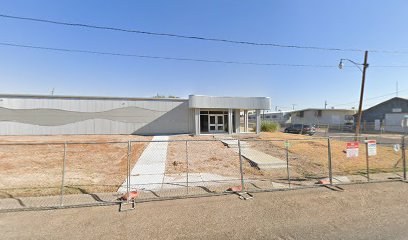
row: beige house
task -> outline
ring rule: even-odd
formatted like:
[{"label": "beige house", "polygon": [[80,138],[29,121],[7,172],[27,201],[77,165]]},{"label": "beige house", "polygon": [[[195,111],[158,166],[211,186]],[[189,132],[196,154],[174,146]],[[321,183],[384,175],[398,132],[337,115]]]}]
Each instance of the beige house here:
[{"label": "beige house", "polygon": [[353,110],[347,109],[327,109],[309,108],[307,109],[299,110],[291,112],[291,124],[304,124],[327,125],[334,125],[353,124],[354,115],[358,111],[351,109]]}]

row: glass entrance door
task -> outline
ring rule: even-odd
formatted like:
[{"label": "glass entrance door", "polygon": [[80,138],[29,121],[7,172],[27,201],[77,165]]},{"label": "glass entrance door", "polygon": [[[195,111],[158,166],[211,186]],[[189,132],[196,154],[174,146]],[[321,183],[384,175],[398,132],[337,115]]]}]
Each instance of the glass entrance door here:
[{"label": "glass entrance door", "polygon": [[225,132],[224,125],[224,115],[222,114],[210,114],[209,117],[209,132],[213,132],[211,133],[218,132]]}]

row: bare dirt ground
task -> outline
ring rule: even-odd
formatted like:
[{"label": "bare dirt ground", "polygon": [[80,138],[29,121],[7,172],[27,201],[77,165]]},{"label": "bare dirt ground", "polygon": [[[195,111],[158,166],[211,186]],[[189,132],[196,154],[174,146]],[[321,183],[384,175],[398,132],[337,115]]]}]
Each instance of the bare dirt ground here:
[{"label": "bare dirt ground", "polygon": [[[59,194],[62,174],[64,151],[64,142],[68,142],[66,149],[65,178],[65,193],[85,193],[114,191],[126,180],[128,140],[150,140],[152,137],[146,137],[130,135],[60,135],[58,136],[0,136],[0,197],[37,196]],[[131,166],[133,166],[148,143],[132,143],[131,153],[132,151]],[[1,145],[1,143],[31,143],[19,145]],[[85,144],[85,142],[98,142],[98,144]],[[105,143],[113,141],[125,143]],[[41,144],[43,143],[54,143],[52,144]]]},{"label": "bare dirt ground", "polygon": [[247,201],[240,200],[234,195],[229,196],[144,203],[137,205],[135,211],[119,212],[117,206],[26,212],[0,213],[0,225],[1,239],[155,239],[371,239],[407,239],[408,231],[406,217],[408,213],[407,203],[408,185],[399,181],[392,183],[360,184],[343,186],[344,192],[333,191],[326,188],[308,189],[292,191],[254,194],[255,198]]},{"label": "bare dirt ground", "polygon": [[[289,149],[289,164],[292,170],[292,177],[304,177],[319,178],[328,176],[328,144],[327,139],[321,139],[303,135],[295,134],[289,134],[277,132],[275,133],[262,133],[258,136],[252,135],[246,135],[237,136],[242,140],[247,140],[252,147],[266,153],[281,159],[286,160],[286,155],[284,141],[288,140],[290,144]],[[331,140],[331,150],[333,173],[345,175],[350,174],[361,174],[366,172],[366,153],[365,144],[360,143],[359,153],[359,157],[351,158],[346,158],[346,141],[354,141],[352,137],[344,137]],[[381,172],[398,172],[402,170],[402,151],[396,152],[393,149],[393,144],[388,143],[377,144],[377,155],[369,157],[370,172],[374,173]],[[250,141],[252,140],[262,140],[260,141]]]},{"label": "bare dirt ground", "polygon": [[[240,161],[239,154],[226,146],[223,143],[212,136],[199,136],[179,135],[177,136],[172,136],[169,140],[189,140],[187,147],[188,151],[186,153],[186,142],[170,142],[168,148],[168,152],[166,166],[166,173],[170,174],[185,173],[187,172],[187,157],[188,159],[188,173],[208,173],[217,174],[223,176],[227,176],[236,179],[240,179]],[[244,160],[243,169],[244,173],[248,173],[262,175],[267,173],[263,171],[260,171],[249,164],[250,163]]]},{"label": "bare dirt ground", "polygon": [[239,178],[239,166],[240,164],[239,155],[225,146],[222,142],[218,141],[212,136],[197,136],[193,137],[188,135],[180,135],[176,136],[172,136],[169,140],[194,140],[188,142],[186,153],[186,142],[170,142],[168,148],[168,153],[166,165],[166,173],[172,174],[173,173],[187,173],[187,157],[188,159],[188,169],[189,173],[212,173]]}]

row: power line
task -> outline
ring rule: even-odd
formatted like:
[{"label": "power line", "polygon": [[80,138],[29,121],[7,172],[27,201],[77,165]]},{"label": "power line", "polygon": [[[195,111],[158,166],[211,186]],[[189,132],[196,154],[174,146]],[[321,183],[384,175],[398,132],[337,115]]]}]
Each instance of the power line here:
[{"label": "power line", "polygon": [[[131,33],[161,36],[187,39],[207,41],[220,42],[228,43],[245,45],[262,46],[266,46],[284,48],[304,49],[313,50],[338,51],[358,52],[362,52],[365,50],[354,48],[343,48],[325,47],[311,46],[291,45],[274,43],[245,41],[228,39],[206,37],[189,35],[185,35],[170,33],[166,33],[146,31],[132,29],[128,29],[116,27],[101,26],[79,23],[75,23],[43,19],[27,17],[16,16],[3,14],[0,14],[0,17],[4,18],[20,20],[31,21],[52,24],[76,27],[90,28],[94,29],[116,31]],[[403,52],[383,50],[368,50],[371,52],[396,53],[408,53],[408,52]]]},{"label": "power line", "polygon": [[333,68],[338,67],[333,65],[320,65],[298,64],[276,63],[267,63],[251,62],[231,61],[217,60],[194,58],[184,58],[172,57],[156,56],[146,55],[130,54],[110,52],[104,52],[87,50],[83,50],[62,48],[44,47],[42,46],[26,45],[10,43],[0,42],[1,47],[2,46],[17,47],[21,48],[25,48],[41,50],[45,50],[62,52],[77,53],[81,53],[101,55],[106,55],[124,57],[132,57],[152,59],[184,61],[202,62],[209,63],[235,64],[247,65],[268,66],[273,66],[296,67],[306,67],[329,68]]},{"label": "power line", "polygon": [[[267,66],[295,67],[304,67],[327,68],[335,68],[339,67],[335,65],[303,64],[275,63],[248,62],[242,61],[237,61],[215,60],[211,59],[191,58],[168,57],[162,56],[142,55],[111,52],[107,52],[88,50],[71,49],[63,48],[59,48],[39,46],[0,42],[0,46],[4,46],[13,47],[33,49],[42,50],[62,52],[75,53],[80,53],[100,55],[110,56],[125,57],[131,57],[151,59],[185,61],[211,63],[233,64],[244,65]],[[383,66],[379,65],[371,66],[369,67],[378,67],[376,68],[385,67],[393,67],[391,66]],[[399,65],[395,67],[408,68],[408,66]]]},{"label": "power line", "polygon": [[[378,96],[377,96],[370,98],[364,99],[364,102],[376,99],[381,98],[392,95],[393,95],[397,92],[395,92],[390,93],[386,94]],[[356,101],[352,102],[344,103],[340,104],[332,105],[332,107],[339,106],[349,105],[350,104],[357,103],[360,101]],[[399,91],[398,90],[399,94],[400,92],[404,92],[408,91],[408,89],[404,89]]]}]

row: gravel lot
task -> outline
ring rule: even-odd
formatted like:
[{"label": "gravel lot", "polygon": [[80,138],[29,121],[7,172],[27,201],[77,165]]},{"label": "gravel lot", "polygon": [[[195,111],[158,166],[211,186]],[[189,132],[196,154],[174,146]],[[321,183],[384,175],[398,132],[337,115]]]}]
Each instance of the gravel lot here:
[{"label": "gravel lot", "polygon": [[229,196],[144,203],[138,205],[136,210],[119,213],[117,206],[28,212],[6,213],[0,214],[0,239],[165,239],[407,239],[408,232],[407,211],[408,184],[400,182],[361,184],[343,186],[344,192],[334,191],[324,188],[256,194],[253,200],[242,201],[235,196]]}]

